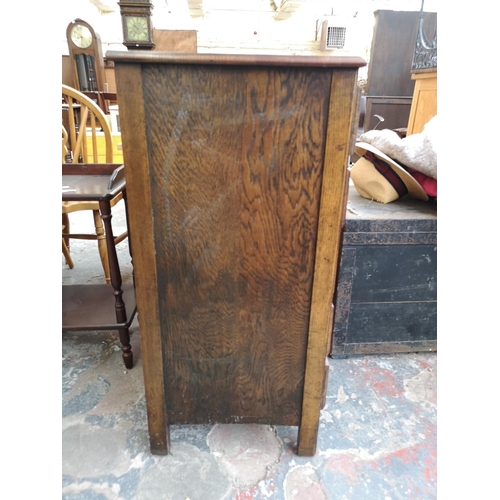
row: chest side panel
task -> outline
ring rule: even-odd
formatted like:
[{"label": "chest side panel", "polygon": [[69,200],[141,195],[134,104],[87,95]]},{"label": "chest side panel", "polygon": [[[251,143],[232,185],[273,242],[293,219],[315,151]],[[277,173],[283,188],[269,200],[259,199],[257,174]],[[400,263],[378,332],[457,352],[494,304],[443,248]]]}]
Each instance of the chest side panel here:
[{"label": "chest side panel", "polygon": [[170,423],[257,422],[297,425],[300,417],[317,227],[331,71],[325,68],[277,68],[168,65],[144,65],[143,84],[152,198],[153,224],[157,268],[161,331],[164,345],[166,397]]}]

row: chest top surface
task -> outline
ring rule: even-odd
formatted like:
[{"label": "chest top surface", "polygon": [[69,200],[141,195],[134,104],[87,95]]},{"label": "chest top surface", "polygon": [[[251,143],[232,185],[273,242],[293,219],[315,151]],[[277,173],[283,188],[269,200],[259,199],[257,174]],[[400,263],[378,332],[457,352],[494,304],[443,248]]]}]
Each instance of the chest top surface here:
[{"label": "chest top surface", "polygon": [[108,51],[105,59],[120,63],[159,63],[182,64],[227,65],[283,66],[327,67],[340,68],[358,68],[366,65],[366,61],[360,57],[352,56],[303,56],[281,55],[204,54],[194,53],[156,52],[141,52],[133,53],[122,51]]}]

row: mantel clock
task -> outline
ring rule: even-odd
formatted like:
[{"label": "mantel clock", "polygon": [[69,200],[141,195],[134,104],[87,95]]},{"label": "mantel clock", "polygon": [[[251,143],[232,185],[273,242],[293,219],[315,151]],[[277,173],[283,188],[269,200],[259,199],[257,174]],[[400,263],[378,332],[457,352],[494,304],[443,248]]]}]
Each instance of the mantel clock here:
[{"label": "mantel clock", "polygon": [[151,50],[155,45],[153,39],[152,13],[153,5],[149,0],[126,0],[117,2],[119,3],[122,21],[123,37],[123,44],[130,50]]}]

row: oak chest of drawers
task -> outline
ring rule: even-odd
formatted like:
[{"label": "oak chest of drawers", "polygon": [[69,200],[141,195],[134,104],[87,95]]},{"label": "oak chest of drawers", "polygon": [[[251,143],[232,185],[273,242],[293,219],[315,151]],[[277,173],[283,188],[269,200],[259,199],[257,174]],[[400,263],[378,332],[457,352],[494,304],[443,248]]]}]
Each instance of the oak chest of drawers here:
[{"label": "oak chest of drawers", "polygon": [[344,211],[348,155],[352,142],[357,90],[357,69],[365,64],[361,58],[266,56],[107,52],[107,60],[114,60],[129,204],[129,220],[144,371],[151,451],[159,454],[168,452],[170,424],[253,423],[299,426],[298,454],[311,456],[315,452],[322,395],[326,386],[325,363],[331,337],[333,291],[339,248],[339,234]]}]

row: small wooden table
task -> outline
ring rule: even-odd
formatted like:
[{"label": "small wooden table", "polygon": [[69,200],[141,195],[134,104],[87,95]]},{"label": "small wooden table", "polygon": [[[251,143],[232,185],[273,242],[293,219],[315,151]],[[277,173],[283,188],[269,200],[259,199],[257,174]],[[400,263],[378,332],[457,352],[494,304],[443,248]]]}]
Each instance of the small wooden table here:
[{"label": "small wooden table", "polygon": [[126,368],[130,369],[133,365],[133,355],[131,350],[129,328],[137,310],[133,284],[123,284],[115,244],[111,221],[112,217],[110,201],[121,192],[127,210],[125,182],[122,169],[114,179],[113,174],[120,164],[86,164],[62,164],[62,185],[69,187],[75,191],[62,194],[62,201],[98,201],[104,226],[107,245],[112,289],[108,284],[86,285],[72,285],[62,286],[62,331],[118,330],[122,349],[122,355]]}]

